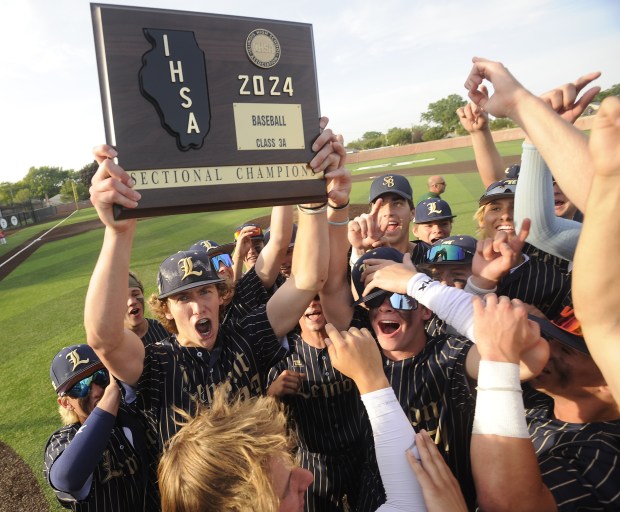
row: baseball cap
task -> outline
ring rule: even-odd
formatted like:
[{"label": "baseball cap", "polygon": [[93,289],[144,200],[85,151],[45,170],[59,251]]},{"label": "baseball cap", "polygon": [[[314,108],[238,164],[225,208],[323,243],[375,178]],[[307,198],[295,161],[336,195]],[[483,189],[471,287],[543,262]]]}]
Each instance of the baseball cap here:
[{"label": "baseball cap", "polygon": [[199,251],[180,251],[168,257],[160,266],[157,280],[158,282],[159,299],[163,299],[177,293],[196,287],[222,282],[225,279],[220,278],[213,267],[209,255],[203,250]]},{"label": "baseball cap", "polygon": [[206,252],[209,256],[213,256],[221,254],[230,254],[234,251],[235,247],[235,242],[220,245],[215,242],[211,240],[200,240],[192,245],[188,250],[190,252],[198,251],[202,251]]},{"label": "baseball cap", "polygon": [[50,368],[50,377],[55,391],[59,394],[65,391],[81,379],[90,375],[99,369],[104,367],[93,349],[88,344],[78,344],[63,348],[53,358]]},{"label": "baseball cap", "polygon": [[517,179],[519,175],[520,170],[520,166],[519,164],[515,164],[508,167],[504,170],[504,174],[505,174],[507,179]]},{"label": "baseball cap", "polygon": [[264,241],[264,235],[263,231],[261,227],[254,223],[244,223],[236,228],[234,234],[234,238],[236,242],[238,237],[241,230],[246,227],[254,227],[259,233],[251,237],[251,240],[258,241],[256,240]]},{"label": "baseball cap", "polygon": [[515,193],[517,183],[517,179],[513,178],[506,178],[493,183],[489,186],[479,200],[479,205],[481,206],[498,199],[513,198]]},{"label": "baseball cap", "polygon": [[407,178],[403,176],[395,174],[377,177],[372,183],[370,188],[369,203],[375,202],[377,198],[386,193],[392,193],[411,201],[412,199],[412,188]]},{"label": "baseball cap", "polygon": [[558,316],[551,320],[543,319],[529,315],[527,317],[540,325],[543,336],[553,338],[568,346],[581,352],[590,355],[582,333],[581,324],[574,314],[574,309],[570,304],[562,310]]},{"label": "baseball cap", "polygon": [[438,220],[451,219],[455,217],[452,213],[449,204],[445,201],[439,198],[430,198],[422,201],[415,207],[415,214],[414,223],[419,224],[432,222]]},{"label": "baseball cap", "polygon": [[380,247],[367,252],[357,260],[351,271],[351,278],[359,299],[352,305],[357,305],[363,303],[382,297],[391,293],[382,289],[378,288],[373,289],[367,296],[362,296],[365,286],[362,275],[366,267],[365,261],[369,259],[384,259],[394,261],[401,264],[403,260],[403,253],[391,247]]},{"label": "baseball cap", "polygon": [[[288,246],[290,248],[294,246],[295,244],[297,229],[297,225],[293,223],[293,226],[291,238],[290,242]],[[270,228],[269,228],[265,231],[264,238],[264,243],[266,244],[269,242],[270,238]]]},{"label": "baseball cap", "polygon": [[465,235],[453,235],[437,241],[428,249],[426,256],[426,264],[434,265],[447,264],[466,264],[471,263],[476,250],[477,240],[471,236]]}]

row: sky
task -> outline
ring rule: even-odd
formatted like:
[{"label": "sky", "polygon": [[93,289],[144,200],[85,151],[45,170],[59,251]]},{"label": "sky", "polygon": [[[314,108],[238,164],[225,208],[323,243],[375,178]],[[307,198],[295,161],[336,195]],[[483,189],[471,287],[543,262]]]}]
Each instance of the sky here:
[{"label": "sky", "polygon": [[[604,74],[596,83],[604,89],[620,82],[620,0],[514,0],[510,2],[450,0],[352,0],[348,1],[304,0],[110,0],[115,4],[213,13],[311,23],[313,27],[321,112],[330,118],[330,127],[349,141],[360,138],[367,131],[386,132],[389,128],[416,125],[430,103],[454,93],[467,97],[463,85],[474,55],[502,61],[525,87],[539,94],[596,69]],[[91,148],[105,140],[89,0],[3,0],[0,5],[0,120],[0,181],[15,182],[23,178],[31,167],[53,166],[77,170],[92,161]]]}]

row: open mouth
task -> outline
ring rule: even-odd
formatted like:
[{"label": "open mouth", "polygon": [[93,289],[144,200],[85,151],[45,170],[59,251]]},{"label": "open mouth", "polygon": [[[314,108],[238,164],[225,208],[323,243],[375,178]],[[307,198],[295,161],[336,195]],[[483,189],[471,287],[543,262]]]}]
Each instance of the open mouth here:
[{"label": "open mouth", "polygon": [[322,315],[322,313],[320,312],[313,312],[305,315],[308,320],[313,321],[318,321]]},{"label": "open mouth", "polygon": [[441,239],[441,237],[434,237],[430,239],[431,244],[432,244]]},{"label": "open mouth", "polygon": [[199,320],[198,320],[195,325],[196,330],[200,335],[202,337],[208,337],[210,334],[212,329],[211,322],[209,319],[204,318]]},{"label": "open mouth", "polygon": [[499,231],[514,232],[515,230],[513,225],[501,225],[496,228],[497,231]]},{"label": "open mouth", "polygon": [[400,228],[400,224],[398,222],[394,221],[389,221],[386,227],[386,232],[391,232],[395,231]]},{"label": "open mouth", "polygon": [[383,321],[379,322],[379,329],[382,334],[389,335],[393,334],[400,329],[400,324],[397,322],[386,321]]},{"label": "open mouth", "polygon": [[138,308],[134,308],[130,310],[129,314],[133,316],[138,315],[140,313],[140,309]]}]

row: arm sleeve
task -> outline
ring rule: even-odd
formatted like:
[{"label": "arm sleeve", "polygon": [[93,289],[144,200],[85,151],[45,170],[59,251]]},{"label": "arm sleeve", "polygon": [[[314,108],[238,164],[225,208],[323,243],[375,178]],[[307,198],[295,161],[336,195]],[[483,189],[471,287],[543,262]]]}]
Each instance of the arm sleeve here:
[{"label": "arm sleeve", "polygon": [[460,334],[475,342],[474,334],[472,294],[460,289],[443,285],[439,281],[434,281],[424,274],[418,273],[410,278],[407,285],[407,293],[421,304],[431,310],[440,318],[455,329]]},{"label": "arm sleeve", "polygon": [[408,511],[425,512],[426,508],[421,488],[406,456],[406,450],[415,446],[415,434],[413,428],[404,413],[391,387],[387,387],[361,396],[372,426],[377,461],[387,498],[387,502],[379,508],[377,512]]},{"label": "arm sleeve", "polygon": [[551,173],[534,145],[523,143],[522,161],[515,196],[514,209],[515,225],[520,226],[525,218],[530,218],[532,222],[530,232],[528,236],[528,242],[547,253],[572,261],[582,225],[578,222],[557,217],[554,211],[554,196]]},{"label": "arm sleeve", "polygon": [[96,407],[88,417],[71,442],[54,463],[50,472],[50,481],[55,488],[73,496],[78,500],[85,499],[90,491],[90,484],[94,470],[99,462],[108,443],[110,434],[115,423],[115,416]]}]

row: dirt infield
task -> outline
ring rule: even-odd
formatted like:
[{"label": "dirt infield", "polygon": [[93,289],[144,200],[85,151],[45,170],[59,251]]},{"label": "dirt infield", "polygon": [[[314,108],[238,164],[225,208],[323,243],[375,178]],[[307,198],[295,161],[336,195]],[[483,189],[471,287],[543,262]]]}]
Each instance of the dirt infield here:
[{"label": "dirt infield", "polygon": [[49,505],[33,472],[17,453],[0,441],[0,512],[42,512],[49,511]]}]

